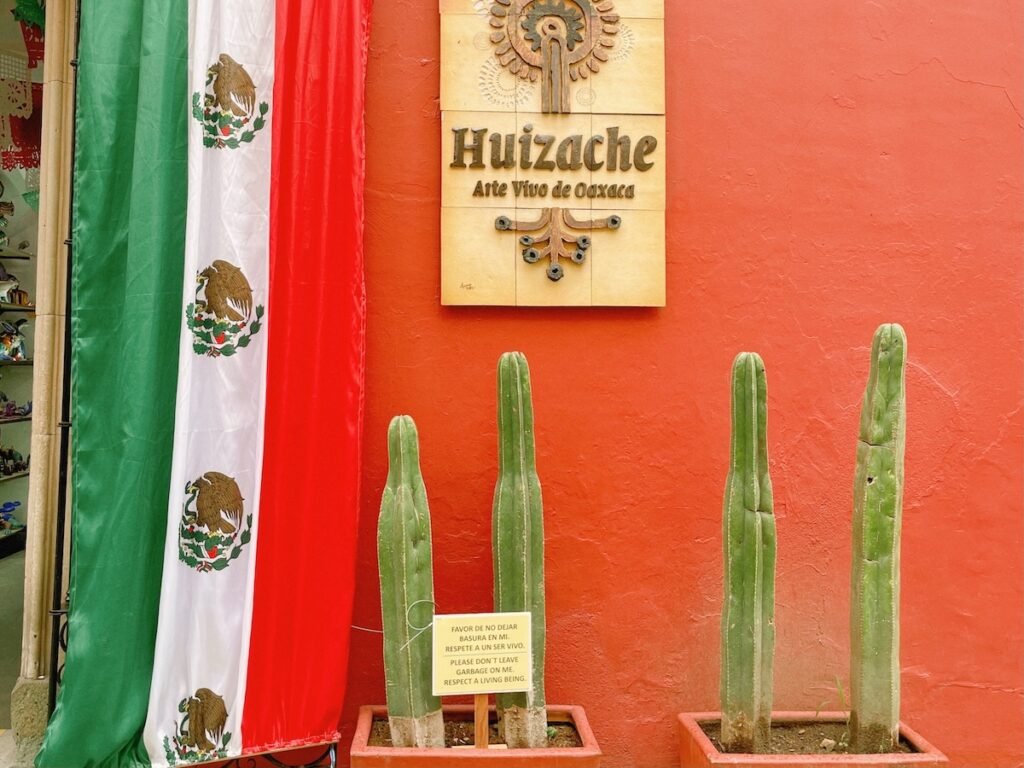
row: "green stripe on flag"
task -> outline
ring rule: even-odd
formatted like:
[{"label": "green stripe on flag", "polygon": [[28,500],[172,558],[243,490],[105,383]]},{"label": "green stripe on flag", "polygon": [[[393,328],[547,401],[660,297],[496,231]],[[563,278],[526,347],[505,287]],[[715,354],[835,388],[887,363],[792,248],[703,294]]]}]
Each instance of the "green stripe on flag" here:
[{"label": "green stripe on flag", "polygon": [[72,331],[73,347],[72,524],[71,605],[66,670],[55,713],[36,763],[40,768],[135,766],[149,762],[139,739],[146,715],[152,667],[167,513],[181,312],[187,173],[187,3],[158,0],[90,0],[82,4],[75,171]]}]

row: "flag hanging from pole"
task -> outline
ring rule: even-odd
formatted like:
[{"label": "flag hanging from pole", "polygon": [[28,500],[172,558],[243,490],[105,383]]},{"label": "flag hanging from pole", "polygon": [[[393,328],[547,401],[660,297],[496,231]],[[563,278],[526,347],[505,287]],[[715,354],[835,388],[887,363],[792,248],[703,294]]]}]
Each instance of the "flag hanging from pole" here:
[{"label": "flag hanging from pole", "polygon": [[[108,499],[104,510],[88,492],[95,473],[123,481],[126,458],[114,444],[101,455],[76,449],[73,570],[67,675],[38,766],[172,766],[336,740],[346,679],[348,629],[353,593],[364,367],[365,300],[362,271],[363,90],[370,0],[223,0],[215,4],[188,0],[188,14],[170,18],[148,1],[133,12],[140,37],[121,54],[188,58],[179,76],[146,83],[141,60],[132,95],[143,113],[149,92],[183,108],[185,125],[171,120],[166,128],[187,139],[187,164],[177,165],[181,178],[153,175],[156,188],[188,190],[177,198],[185,208],[163,232],[179,244],[162,250],[161,270],[176,258],[178,301],[160,300],[161,324],[153,323],[133,343],[161,346],[166,376],[176,375],[174,400],[154,399],[151,407],[168,409],[142,442],[171,441],[170,459],[155,478],[134,478],[152,486],[145,505],[132,508],[133,498]],[[113,12],[114,0],[98,0],[83,7],[78,123],[95,142],[105,124],[98,95],[112,69],[90,68],[90,33]],[[76,205],[75,230],[97,226],[91,217],[124,216],[123,264],[137,252],[131,240],[149,237],[158,210],[136,207],[104,188],[104,206],[85,199]],[[146,554],[115,551],[94,526],[134,514],[149,532]],[[103,693],[124,708],[109,740],[96,736],[95,711],[82,711],[89,692],[77,687],[98,679],[114,682]],[[87,166],[99,148],[79,146],[75,184],[118,185],[154,172],[145,166],[110,168],[101,183]],[[76,343],[74,368],[80,377],[104,363],[118,381],[137,375],[138,361],[95,358],[112,350]],[[160,588],[143,593],[100,565],[115,556]],[[73,333],[86,339],[101,319],[88,306],[73,306]],[[83,271],[91,256],[88,236],[76,255],[75,290],[105,276]],[[123,635],[128,658],[117,658],[97,638]],[[110,625],[119,592],[136,603],[122,606],[121,626]],[[159,28],[171,20],[188,26],[174,34]],[[129,675],[114,667],[144,664]],[[176,333],[168,335],[172,310],[177,316]],[[76,408],[85,412],[94,404],[80,398]],[[164,51],[152,45],[154,36],[169,44]],[[172,48],[187,39],[187,51]]]}]

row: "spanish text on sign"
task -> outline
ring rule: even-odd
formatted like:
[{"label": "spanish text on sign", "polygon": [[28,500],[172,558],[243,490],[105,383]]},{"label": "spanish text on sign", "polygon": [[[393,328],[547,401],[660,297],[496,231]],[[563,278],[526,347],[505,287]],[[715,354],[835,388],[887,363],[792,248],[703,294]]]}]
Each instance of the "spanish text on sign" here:
[{"label": "spanish text on sign", "polygon": [[529,690],[532,682],[531,616],[528,612],[507,614],[471,614],[434,616],[433,685],[434,694],[440,696],[472,694],[509,693]]}]

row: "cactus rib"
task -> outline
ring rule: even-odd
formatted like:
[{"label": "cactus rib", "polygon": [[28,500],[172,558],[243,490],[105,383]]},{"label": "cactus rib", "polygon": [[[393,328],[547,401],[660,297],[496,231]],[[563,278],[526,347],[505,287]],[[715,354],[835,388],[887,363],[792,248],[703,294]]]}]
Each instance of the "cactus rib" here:
[{"label": "cactus rib", "polygon": [[380,574],[387,704],[393,746],[444,748],[444,728],[439,699],[432,695],[431,664],[432,641],[433,585],[430,518],[425,488],[419,465],[419,447],[416,426],[409,416],[398,416],[391,421],[388,434],[389,470],[378,522],[378,557]]},{"label": "cactus rib", "polygon": [[900,540],[903,498],[906,412],[905,381],[907,342],[903,328],[895,323],[880,326],[873,340],[869,378],[863,400],[854,487],[854,516],[851,612],[851,749],[858,753],[892,752],[898,740],[900,691],[899,654]]},{"label": "cactus rib", "polygon": [[544,686],[545,636],[544,552],[543,511],[540,482],[536,470],[532,397],[528,363],[522,353],[507,353],[501,357],[498,368],[498,397],[499,473],[494,496],[492,525],[494,570],[495,610],[499,612],[531,612],[532,618],[533,682],[529,693],[498,695],[497,700],[505,740],[510,748],[538,748],[547,744],[547,725]]},{"label": "cactus rib", "polygon": [[740,353],[734,362],[732,380],[732,432],[729,469],[723,506],[723,535],[725,592],[721,628],[722,637],[721,702],[722,714],[721,737],[723,746],[727,752],[761,752],[767,749],[771,722],[774,640],[774,595],[776,538],[771,481],[768,468],[766,378],[763,360],[755,353]]}]

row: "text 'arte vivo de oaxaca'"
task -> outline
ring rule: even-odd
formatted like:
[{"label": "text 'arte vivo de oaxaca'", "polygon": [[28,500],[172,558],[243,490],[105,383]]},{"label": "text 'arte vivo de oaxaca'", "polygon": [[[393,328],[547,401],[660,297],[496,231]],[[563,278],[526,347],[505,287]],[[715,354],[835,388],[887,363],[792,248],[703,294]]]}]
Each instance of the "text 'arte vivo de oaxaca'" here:
[{"label": "text 'arte vivo de oaxaca'", "polygon": [[665,190],[664,39],[663,0],[440,0],[442,51],[442,302],[449,305],[591,306],[662,306],[665,302]]}]

